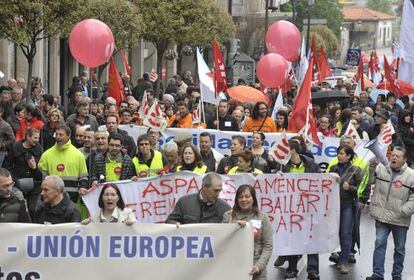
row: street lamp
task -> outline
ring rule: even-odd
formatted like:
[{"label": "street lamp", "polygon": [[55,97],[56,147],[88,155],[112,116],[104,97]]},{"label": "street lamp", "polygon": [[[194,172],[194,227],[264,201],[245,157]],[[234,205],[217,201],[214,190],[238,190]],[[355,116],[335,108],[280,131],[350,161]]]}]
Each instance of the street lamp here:
[{"label": "street lamp", "polygon": [[309,52],[309,48],[310,32],[310,15],[311,17],[310,10],[311,6],[313,6],[315,2],[315,0],[307,0],[307,10],[308,14],[307,31],[307,40],[306,47],[307,55]]}]

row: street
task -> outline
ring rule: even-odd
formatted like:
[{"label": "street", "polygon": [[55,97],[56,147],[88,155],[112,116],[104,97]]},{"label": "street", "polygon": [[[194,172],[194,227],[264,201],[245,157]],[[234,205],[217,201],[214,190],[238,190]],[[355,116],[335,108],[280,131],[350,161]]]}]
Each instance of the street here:
[{"label": "street", "polygon": [[[372,275],[372,257],[375,239],[375,229],[374,220],[368,216],[368,209],[364,209],[361,216],[361,246],[360,255],[356,255],[357,263],[350,266],[350,271],[348,275],[341,275],[336,268],[335,264],[328,260],[330,254],[321,254],[319,260],[320,278],[329,280],[334,279],[345,280],[365,280],[366,277]],[[405,264],[404,262],[403,280],[414,280],[414,231],[410,229],[407,236]],[[392,235],[389,235],[385,268],[385,280],[391,279],[391,275],[393,260],[393,248],[394,248]],[[284,274],[287,263],[281,268],[276,268],[273,266],[276,256],[273,256],[269,262],[267,269],[268,269],[268,280],[279,279],[285,279]],[[305,262],[306,258],[302,258],[297,265],[300,272],[298,279],[303,280],[307,279],[307,275]]]}]

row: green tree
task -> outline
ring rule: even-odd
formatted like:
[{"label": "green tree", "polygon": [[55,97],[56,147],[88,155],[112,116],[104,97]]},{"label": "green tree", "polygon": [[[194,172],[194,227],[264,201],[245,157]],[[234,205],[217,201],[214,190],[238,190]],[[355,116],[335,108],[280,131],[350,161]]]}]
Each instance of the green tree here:
[{"label": "green tree", "polygon": [[[311,8],[311,19],[327,19],[327,26],[334,32],[337,37],[340,33],[340,27],[342,23],[342,19],[343,17],[342,13],[341,8],[336,0],[317,0]],[[303,19],[307,19],[307,1],[303,0],[296,0],[296,5],[297,13],[295,23],[299,29],[303,30]]]},{"label": "green tree", "polygon": [[327,54],[328,58],[330,57],[334,57],[335,56],[337,52],[339,47],[339,43],[338,39],[333,32],[333,31],[326,26],[316,25],[318,26],[312,26],[311,28],[311,32],[315,33],[320,37],[323,42],[324,48]]},{"label": "green tree", "polygon": [[[86,6],[83,10],[82,18],[95,18],[105,23],[111,30],[114,36],[116,48],[113,55],[115,55],[121,48],[128,49],[138,46],[141,34],[144,29],[145,25],[142,19],[137,6],[128,0],[87,0]],[[98,79],[100,80],[105,67],[109,64],[109,61],[98,67]]]},{"label": "green tree", "polygon": [[213,0],[132,0],[137,4],[141,15],[146,25],[142,35],[144,39],[153,43],[156,47],[158,60],[157,67],[157,72],[161,74],[162,60],[165,51],[173,44],[186,44],[203,47],[209,45],[212,41],[214,35],[223,43],[231,38],[235,32],[235,28],[230,16]]},{"label": "green tree", "polygon": [[30,89],[33,67],[33,61],[37,51],[37,43],[42,40],[68,33],[79,18],[79,8],[81,5],[81,0],[50,0],[46,1],[20,0],[0,0],[0,37],[11,41],[17,44],[22,51],[28,62],[27,88]]},{"label": "green tree", "polygon": [[367,3],[367,7],[373,10],[381,12],[392,15],[394,15],[394,12],[392,8],[391,3],[389,0],[368,0]]}]

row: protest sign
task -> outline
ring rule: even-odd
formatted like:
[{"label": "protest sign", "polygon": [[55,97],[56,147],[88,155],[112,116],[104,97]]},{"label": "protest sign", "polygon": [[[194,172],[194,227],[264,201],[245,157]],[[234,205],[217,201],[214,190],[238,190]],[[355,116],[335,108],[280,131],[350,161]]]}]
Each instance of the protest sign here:
[{"label": "protest sign", "polygon": [[[220,153],[224,155],[230,155],[231,143],[231,137],[234,135],[240,135],[246,138],[246,143],[247,147],[250,147],[252,142],[252,133],[223,131],[210,129],[197,129],[168,128],[161,133],[161,137],[159,142],[161,149],[165,143],[171,141],[180,134],[187,133],[192,135],[193,144],[199,147],[199,135],[203,132],[209,132],[212,136],[212,147]],[[337,156],[336,151],[339,145],[339,137],[325,137],[319,133],[319,138],[321,143],[321,147],[314,145],[309,148],[309,152],[314,156],[315,160],[319,165],[322,171],[325,171],[330,161]],[[265,133],[264,148],[270,150],[281,141],[283,137],[283,133]],[[120,125],[120,129],[127,131],[130,136],[136,141],[139,135],[146,134],[148,127]],[[360,145],[354,150],[358,155],[365,158],[367,161],[374,156],[371,152],[363,147],[365,145]],[[297,134],[287,133],[287,137],[290,138]]]},{"label": "protest sign", "polygon": [[359,49],[348,49],[346,59],[346,65],[353,66],[358,66],[360,61],[361,54],[361,50]]},{"label": "protest sign", "polygon": [[246,280],[251,279],[249,272],[253,265],[253,237],[250,226],[242,228],[236,224],[210,224],[186,225],[178,228],[174,225],[136,224],[129,226],[120,223],[83,225],[74,223],[58,225],[43,225],[8,223],[0,224],[0,234],[1,238],[0,247],[1,254],[0,263],[0,279],[91,279],[139,279],[154,280],[165,279],[178,280],[195,278],[200,280],[217,279],[239,279]]},{"label": "protest sign", "polygon": [[[277,174],[260,174],[256,176],[245,173],[232,175],[222,176],[223,188],[220,197],[232,206],[234,205],[234,200],[237,188],[242,184],[249,184],[255,187],[259,207],[264,213],[268,214],[274,231],[274,252],[278,255],[308,254],[334,251],[339,246],[339,186],[335,179],[329,174],[316,174],[312,173],[300,174],[286,173],[282,176]],[[136,182],[122,181],[117,183],[120,189],[125,204],[134,211],[139,223],[163,223],[174,208],[179,198],[185,195],[197,192],[201,187],[203,175],[190,172],[181,172],[162,176],[140,179]],[[98,200],[102,185],[82,197],[91,214],[99,212]]]}]

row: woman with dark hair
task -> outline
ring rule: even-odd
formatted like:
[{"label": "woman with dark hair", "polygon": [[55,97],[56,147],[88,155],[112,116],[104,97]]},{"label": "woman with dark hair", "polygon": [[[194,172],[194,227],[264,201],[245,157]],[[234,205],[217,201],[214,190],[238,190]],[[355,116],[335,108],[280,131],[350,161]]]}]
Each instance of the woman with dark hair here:
[{"label": "woman with dark hair", "polygon": [[136,218],[131,209],[126,208],[125,204],[119,189],[117,185],[112,183],[108,183],[110,184],[105,184],[99,196],[98,203],[101,209],[90,217],[82,221],[82,224],[89,224],[90,222],[111,223],[124,223],[128,225],[132,225],[133,223],[137,222]]},{"label": "woman with dark hair", "polygon": [[276,115],[276,121],[275,119],[276,125],[276,132],[282,132],[288,129],[288,115],[287,111],[283,110],[279,110]]},{"label": "woman with dark hair", "polygon": [[342,110],[339,120],[339,121],[336,122],[335,126],[336,136],[339,137],[340,137],[345,124],[348,123],[351,118],[352,115],[351,110],[350,108],[345,108],[347,109]]},{"label": "woman with dark hair", "polygon": [[55,144],[55,139],[54,135],[59,124],[64,123],[64,119],[61,113],[61,111],[56,108],[53,108],[48,111],[46,119],[46,123],[42,128],[40,132],[40,143],[45,151],[50,148]]},{"label": "woman with dark hair", "polygon": [[24,119],[21,120],[21,123],[19,129],[16,134],[16,141],[20,141],[20,140],[24,139],[26,129],[30,127],[30,128],[34,128],[40,131],[45,123],[41,120],[41,114],[39,109],[33,105],[32,104],[28,104],[25,108],[25,114]]},{"label": "woman with dark hair", "polygon": [[21,122],[24,118],[25,114],[25,107],[21,104],[17,104],[14,109],[14,115],[10,117],[10,121],[9,122],[12,127],[14,133],[16,134],[19,129]]},{"label": "woman with dark hair", "polygon": [[244,125],[243,130],[243,132],[248,132],[261,131],[269,133],[274,132],[276,132],[276,125],[274,120],[268,116],[268,107],[265,102],[257,102],[254,107],[253,109],[252,116],[248,119]]},{"label": "woman with dark hair", "polygon": [[398,131],[404,144],[407,151],[407,164],[412,167],[414,163],[414,132],[413,113],[408,111],[409,110],[404,110],[400,112],[399,120]]},{"label": "woman with dark hair", "polygon": [[251,152],[254,154],[255,158],[254,163],[253,165],[264,173],[270,173],[271,169],[275,168],[277,164],[273,157],[271,156],[270,155],[268,150],[267,150],[263,147],[265,139],[265,137],[264,133],[260,131],[255,131],[257,132],[253,132],[252,139],[252,144],[250,148]]},{"label": "woman with dark hair", "polygon": [[253,165],[255,157],[253,153],[249,150],[245,149],[242,153],[238,155],[238,159],[237,166],[234,167],[229,170],[228,174],[245,173],[263,174],[263,172],[262,171],[258,169],[253,167]]},{"label": "woman with dark hair", "polygon": [[204,163],[200,154],[196,147],[191,144],[185,144],[182,148],[181,160],[181,164],[177,168],[177,172],[186,171],[191,171],[200,174],[205,174],[207,171],[207,167]]},{"label": "woman with dark hair", "polygon": [[361,172],[360,168],[353,165],[352,161],[355,155],[353,148],[349,146],[339,146],[337,152],[338,164],[332,166],[330,170],[331,173],[336,173],[341,177],[339,178],[340,184],[340,228],[339,230],[341,250],[339,255],[339,259],[337,267],[341,274],[347,274],[349,270],[348,264],[348,260],[352,247],[352,238],[356,212],[357,200],[357,193],[358,187],[362,179],[361,176]]},{"label": "woman with dark hair", "polygon": [[233,209],[225,213],[223,217],[223,223],[237,223],[243,227],[248,223],[250,223],[253,229],[254,235],[254,264],[250,272],[254,280],[265,280],[267,276],[266,266],[272,254],[273,240],[272,228],[268,216],[259,210],[255,189],[250,185],[241,185],[237,190]]}]

